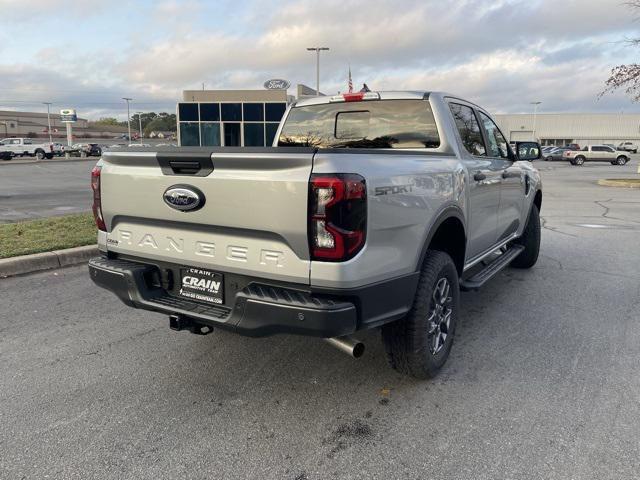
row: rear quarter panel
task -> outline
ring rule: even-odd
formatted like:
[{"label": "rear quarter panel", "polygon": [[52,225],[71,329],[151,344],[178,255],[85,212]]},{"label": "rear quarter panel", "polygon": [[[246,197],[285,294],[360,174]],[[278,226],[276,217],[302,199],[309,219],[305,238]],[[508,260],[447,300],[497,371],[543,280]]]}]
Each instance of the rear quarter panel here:
[{"label": "rear quarter panel", "polygon": [[314,158],[314,173],[356,173],[362,175],[367,182],[368,210],[367,240],[364,248],[357,256],[346,262],[337,263],[323,262],[311,262],[311,285],[339,288],[352,288],[404,275],[415,271],[425,241],[432,225],[440,212],[452,205],[464,210],[465,173],[462,165],[454,155],[440,152],[398,151],[362,151],[336,152],[320,150]]}]

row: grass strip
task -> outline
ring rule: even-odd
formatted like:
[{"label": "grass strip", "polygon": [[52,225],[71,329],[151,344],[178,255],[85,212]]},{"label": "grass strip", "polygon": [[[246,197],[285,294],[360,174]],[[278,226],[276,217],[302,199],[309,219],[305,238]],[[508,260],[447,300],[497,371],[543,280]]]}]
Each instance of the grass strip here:
[{"label": "grass strip", "polygon": [[92,214],[82,213],[48,218],[0,225],[0,258],[5,258],[87,245],[96,243],[97,231]]}]

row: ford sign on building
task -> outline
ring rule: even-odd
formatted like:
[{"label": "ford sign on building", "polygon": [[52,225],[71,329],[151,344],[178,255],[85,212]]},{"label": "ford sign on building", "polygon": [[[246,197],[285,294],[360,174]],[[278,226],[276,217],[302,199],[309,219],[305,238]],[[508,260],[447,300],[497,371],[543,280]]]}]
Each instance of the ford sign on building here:
[{"label": "ford sign on building", "polygon": [[280,79],[269,79],[271,80],[267,80],[264,84],[264,88],[268,90],[286,90],[290,87],[290,83],[286,80]]}]

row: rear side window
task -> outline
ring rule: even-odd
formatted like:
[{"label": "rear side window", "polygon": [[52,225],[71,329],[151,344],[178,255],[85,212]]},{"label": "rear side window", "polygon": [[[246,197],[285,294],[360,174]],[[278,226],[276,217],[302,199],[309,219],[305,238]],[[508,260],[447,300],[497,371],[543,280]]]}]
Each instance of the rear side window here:
[{"label": "rear side window", "polygon": [[278,140],[278,146],[303,146],[321,148],[437,148],[441,144],[430,104],[423,100],[375,100],[363,102],[332,103],[299,107],[291,109]]},{"label": "rear side window", "polygon": [[473,111],[473,109],[465,105],[450,103],[450,109],[452,113],[463,144],[466,150],[471,154],[477,156],[481,156],[486,155],[486,150],[478,121]]}]

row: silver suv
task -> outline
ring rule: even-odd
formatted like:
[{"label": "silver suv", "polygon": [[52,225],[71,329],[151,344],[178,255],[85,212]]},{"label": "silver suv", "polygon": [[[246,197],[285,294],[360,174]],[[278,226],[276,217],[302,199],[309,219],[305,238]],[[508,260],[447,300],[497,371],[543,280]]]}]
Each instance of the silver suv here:
[{"label": "silver suv", "polygon": [[539,254],[542,192],[540,178],[530,161],[540,157],[540,146],[531,142],[518,143],[515,154],[489,113],[473,103],[449,94],[433,92],[370,92],[309,99],[290,105],[280,125],[272,148],[188,147],[162,150],[132,149],[105,152],[91,174],[100,256],[89,263],[90,275],[95,283],[110,290],[130,306],[169,314],[171,328],[205,335],[218,327],[254,337],[283,333],[317,336],[358,357],[364,346],[351,336],[364,329],[380,328],[390,363],[398,371],[421,378],[431,377],[443,366],[450,352],[460,311],[459,290],[476,290],[507,266],[532,268]]}]

